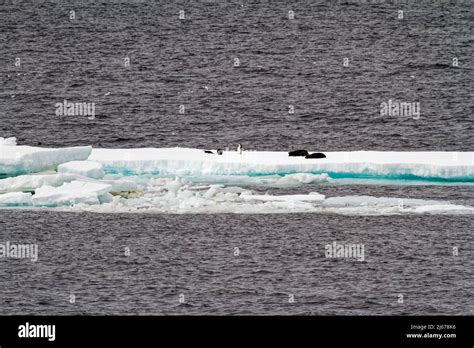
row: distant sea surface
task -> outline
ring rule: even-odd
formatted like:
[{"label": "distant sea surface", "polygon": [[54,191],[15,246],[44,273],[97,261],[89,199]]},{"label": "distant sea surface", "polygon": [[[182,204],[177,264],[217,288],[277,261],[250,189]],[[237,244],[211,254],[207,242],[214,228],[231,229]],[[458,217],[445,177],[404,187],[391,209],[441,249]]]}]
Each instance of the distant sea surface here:
[{"label": "distant sea surface", "polygon": [[[379,3],[300,1],[293,2],[201,1],[197,2],[131,1],[5,1],[0,3],[0,137],[16,136],[19,144],[53,147],[83,145],[112,148],[163,147],[235,148],[241,142],[247,149],[284,151],[303,148],[314,151],[382,150],[387,151],[474,151],[473,46],[473,5],[468,2]],[[63,213],[48,211],[0,210],[0,242],[38,243],[39,261],[0,259],[0,314],[368,314],[473,314],[474,220],[473,216],[348,216],[324,214],[190,215]],[[303,190],[320,192],[328,196],[355,195],[433,199],[473,206],[474,186],[316,185]],[[365,261],[324,258],[325,245],[334,241],[365,244]],[[95,103],[95,119],[84,116],[56,116],[56,104],[65,101]],[[380,115],[381,102],[420,102],[420,117]],[[272,194],[289,192],[273,188]]]}]

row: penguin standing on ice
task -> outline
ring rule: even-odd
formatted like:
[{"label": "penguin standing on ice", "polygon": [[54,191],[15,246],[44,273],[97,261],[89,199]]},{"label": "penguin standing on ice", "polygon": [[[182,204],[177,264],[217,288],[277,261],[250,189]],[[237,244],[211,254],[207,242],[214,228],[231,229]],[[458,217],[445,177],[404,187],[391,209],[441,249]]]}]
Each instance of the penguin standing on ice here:
[{"label": "penguin standing on ice", "polygon": [[238,146],[237,151],[239,154],[242,154],[243,148],[241,144],[239,142]]}]

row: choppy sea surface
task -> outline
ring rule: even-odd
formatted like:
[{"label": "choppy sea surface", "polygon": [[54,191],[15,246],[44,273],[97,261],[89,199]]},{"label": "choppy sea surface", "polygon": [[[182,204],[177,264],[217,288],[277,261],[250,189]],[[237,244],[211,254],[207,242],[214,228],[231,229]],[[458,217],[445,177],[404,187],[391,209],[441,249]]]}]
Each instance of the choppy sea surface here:
[{"label": "choppy sea surface", "polygon": [[[16,136],[20,144],[47,146],[90,145],[109,148],[166,147],[234,148],[241,142],[247,149],[285,151],[298,148],[321,151],[377,150],[394,151],[473,151],[473,4],[468,2],[396,2],[372,4],[354,1],[323,2],[155,1],[6,1],[0,2],[0,137]],[[26,259],[0,258],[0,314],[314,314],[321,315],[376,314],[473,314],[473,215],[429,215],[351,216],[324,214],[108,214],[44,211],[0,210],[0,243],[37,243],[39,252],[37,263]],[[357,195],[445,200],[455,204],[474,206],[474,186],[468,185],[339,184],[315,183],[294,188],[249,188],[273,194],[320,192],[328,197]],[[325,257],[325,246],[334,242],[364,244],[365,261]],[[95,118],[56,115],[56,104],[65,101],[95,103]],[[381,116],[381,104],[390,100],[420,103],[420,116]]]}]

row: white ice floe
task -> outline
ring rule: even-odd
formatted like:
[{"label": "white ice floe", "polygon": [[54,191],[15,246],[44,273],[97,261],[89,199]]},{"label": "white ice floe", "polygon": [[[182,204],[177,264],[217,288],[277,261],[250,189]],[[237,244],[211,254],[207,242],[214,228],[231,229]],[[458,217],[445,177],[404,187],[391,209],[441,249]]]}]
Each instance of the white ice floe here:
[{"label": "white ice floe", "polygon": [[[128,212],[167,213],[329,213],[359,215],[420,214],[474,214],[474,208],[443,201],[364,196],[326,197],[316,192],[308,194],[263,194],[253,189],[276,188],[294,189],[304,185],[331,185],[342,177],[353,178],[374,177],[402,181],[404,176],[445,180],[458,179],[465,182],[474,182],[474,157],[472,152],[326,152],[327,159],[306,159],[302,157],[289,157],[286,152],[263,152],[245,151],[241,154],[234,151],[225,151],[223,155],[207,154],[202,150],[177,148],[167,149],[93,149],[86,147],[47,149],[15,145],[15,139],[0,139],[0,175],[18,175],[24,173],[38,173],[0,179],[0,205],[4,208],[23,207],[111,213]],[[58,173],[46,173],[42,171],[58,169]]]},{"label": "white ice floe", "polygon": [[27,146],[14,146],[13,143],[6,146],[4,142],[0,149],[0,175],[15,175],[31,173],[35,173],[48,170],[55,170],[59,164],[75,160],[86,160],[92,152],[92,146],[57,148],[43,148]]},{"label": "white ice floe", "polygon": [[[338,178],[360,178],[373,177],[389,179],[416,178],[468,181],[474,181],[474,152],[385,152],[375,151],[325,152],[327,158],[309,159],[302,157],[290,157],[287,152],[247,151],[240,153],[236,151],[224,151],[222,155],[209,154],[200,149],[178,148],[101,149],[93,149],[89,146],[52,149],[26,146],[15,146],[16,142],[15,138],[0,138],[0,175],[15,175],[55,169],[62,164],[61,172],[75,173],[96,178],[101,178],[101,172],[96,162],[102,164],[107,171],[129,174],[158,174],[162,176],[184,176],[193,177],[218,175],[223,176],[245,176],[249,177],[270,176],[280,176],[280,181],[275,185],[288,186],[330,180],[330,177]],[[65,163],[75,161],[84,161],[88,159],[87,163]]]},{"label": "white ice floe", "polygon": [[439,201],[416,199],[389,198],[387,197],[359,196],[346,196],[344,197],[332,197],[325,200],[324,205],[332,207],[359,206],[399,206],[401,209],[408,204],[411,206],[427,205],[438,204]]},{"label": "white ice floe", "polygon": [[10,178],[0,179],[0,193],[20,191],[25,192],[33,192],[38,188],[46,185],[55,187],[60,186],[66,182],[70,182],[76,179],[76,175],[68,174],[31,174],[29,175],[24,175]]},{"label": "white ice floe", "polygon": [[57,169],[58,173],[76,174],[87,177],[96,179],[100,179],[104,177],[104,173],[103,169],[102,164],[97,162],[91,161],[70,161],[72,162],[67,162],[59,165]]},{"label": "white ice floe", "polygon": [[0,146],[16,146],[16,139],[15,137],[11,137],[7,138],[0,137]]},{"label": "white ice floe", "polygon": [[295,174],[288,174],[278,178],[278,180],[272,185],[278,187],[278,186],[285,187],[297,186],[301,184],[309,184],[323,182],[330,181],[331,179],[328,174],[324,173],[320,174],[300,173]]},{"label": "white ice floe", "polygon": [[303,157],[289,157],[287,152],[245,151],[241,154],[235,151],[224,151],[223,155],[207,154],[198,149],[178,148],[143,148],[141,149],[94,149],[89,159],[103,164],[108,170],[122,172],[131,172],[139,174],[148,173],[157,173],[161,175],[195,176],[210,175],[259,175],[307,173],[337,173],[341,175],[360,177],[368,176],[389,177],[413,176],[423,178],[431,178],[450,179],[457,178],[474,180],[474,152],[388,152],[366,151],[342,152],[325,152],[327,158],[315,159],[307,159]]},{"label": "white ice floe", "polygon": [[385,197],[359,196],[346,196],[344,197],[332,197],[325,200],[322,205],[325,211],[342,214],[361,215],[379,215],[402,214],[421,214],[425,213],[438,214],[474,214],[474,207],[468,207],[435,200],[413,199]]},{"label": "white ice floe", "polygon": [[99,181],[99,182],[110,185],[110,193],[128,192],[132,191],[136,191],[140,189],[140,185],[136,182],[128,179],[123,178],[117,179],[110,179],[106,177],[104,179]]},{"label": "white ice floe", "polygon": [[352,215],[434,214],[474,214],[474,208],[452,204],[448,202],[417,199],[405,199],[382,197],[358,196],[336,197],[327,198],[319,193],[283,195],[257,194],[251,190],[238,187],[226,187],[222,185],[194,185],[182,179],[167,179],[163,178],[150,180],[149,186],[141,186],[143,192],[139,195],[126,198],[119,196],[106,200],[101,204],[91,201],[85,201],[72,207],[67,200],[63,200],[62,210],[75,210],[108,213],[166,213],[187,214],[202,213],[206,214],[225,213],[257,214],[262,213],[328,213]]},{"label": "white ice floe", "polygon": [[330,182],[334,181],[325,173],[320,174],[300,173],[295,174],[277,175],[252,176],[238,175],[223,175],[185,176],[186,179],[194,183],[211,183],[225,185],[237,185],[281,188],[291,188],[306,185],[318,184],[321,183]]},{"label": "white ice floe", "polygon": [[32,195],[31,193],[17,192],[8,192],[10,193],[0,194],[0,206],[16,206],[31,205],[31,199]]},{"label": "white ice floe", "polygon": [[36,206],[55,206],[83,204],[99,204],[103,202],[111,201],[112,198],[109,194],[111,186],[107,184],[88,181],[72,181],[71,183],[66,183],[59,187],[43,186],[37,189],[32,199],[33,204]]},{"label": "white ice floe", "polygon": [[246,195],[244,194],[240,196],[245,200],[263,201],[268,202],[276,201],[289,202],[295,202],[299,201],[306,202],[322,202],[325,200],[325,196],[318,193],[312,192],[308,194],[281,195]]},{"label": "white ice floe", "polygon": [[[327,198],[323,195],[316,192],[305,194],[288,194],[282,195],[257,193],[252,190],[234,186],[196,184],[181,178],[151,178],[135,177],[138,181],[133,183],[132,176],[125,179],[119,176],[108,176],[103,181],[83,177],[58,187],[44,186],[37,188],[29,203],[26,195],[20,205],[31,204],[35,207],[46,207],[64,210],[112,213],[130,212],[135,213],[240,213],[244,214],[273,213],[329,213],[355,215],[431,214],[474,214],[474,208],[441,201],[417,199],[404,199],[384,197],[358,196],[334,197]],[[9,200],[8,207],[14,202]]]}]

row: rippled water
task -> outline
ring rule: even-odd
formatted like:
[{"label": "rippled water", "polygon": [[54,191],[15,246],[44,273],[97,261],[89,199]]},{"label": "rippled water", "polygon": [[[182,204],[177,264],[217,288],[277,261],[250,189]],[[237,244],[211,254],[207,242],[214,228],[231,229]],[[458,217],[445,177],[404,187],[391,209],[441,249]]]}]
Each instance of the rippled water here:
[{"label": "rippled water", "polygon": [[[317,2],[296,1],[291,5],[241,1],[207,2],[102,2],[40,1],[35,7],[25,2],[7,3],[0,7],[2,51],[0,58],[0,76],[2,83],[0,102],[1,132],[32,144],[55,145],[100,144],[105,147],[182,146],[216,148],[243,142],[248,148],[286,150],[290,147],[319,149],[327,151],[361,149],[384,150],[473,150],[473,100],[471,96],[473,68],[472,19],[474,12],[472,4],[439,5],[428,2],[421,4],[358,4],[354,2]],[[380,104],[388,99],[420,103],[421,115],[419,121],[409,117],[380,117]],[[55,116],[55,104],[64,100],[96,103],[96,118]],[[295,20],[288,20],[288,10],[294,10]],[[452,57],[458,57],[459,67],[452,67]],[[130,67],[124,68],[124,57],[130,57]],[[186,19],[179,21],[179,10],[184,10]],[[405,11],[403,20],[397,19],[399,9]],[[21,68],[14,65],[16,57],[21,57]],[[71,21],[68,13],[75,10],[76,19]],[[349,67],[342,66],[344,57],[349,58]],[[185,105],[185,114],[179,114],[179,105]],[[288,105],[294,105],[295,114],[289,114]],[[239,58],[240,67],[234,67],[234,58]]]},{"label": "rippled water", "polygon": [[[39,245],[39,262],[12,259],[2,261],[1,275],[3,284],[0,299],[2,314],[24,313],[47,314],[61,313],[172,314],[335,314],[473,314],[472,287],[473,252],[472,217],[409,216],[375,217],[345,217],[305,214],[267,215],[128,215],[20,212],[7,211],[0,215],[3,239],[36,241]],[[325,246],[335,240],[365,244],[365,261],[324,258]],[[452,245],[459,245],[459,256],[452,255]],[[69,294],[76,294],[76,304],[69,304]],[[398,294],[404,294],[404,304],[398,304]],[[130,247],[130,258],[124,255],[124,247]],[[184,294],[185,304],[179,304],[179,294]],[[288,304],[289,294],[293,294],[296,302]],[[235,248],[239,248],[239,256],[234,255]]]},{"label": "rippled water", "polygon": [[[291,3],[229,1],[223,2],[100,2],[42,1],[36,2],[0,2],[0,136],[16,136],[20,143],[47,146],[90,145],[101,147],[187,146],[208,148],[233,147],[239,142],[249,149],[286,151],[290,148],[325,150],[474,151],[472,80],[473,73],[472,4],[403,3],[365,4],[350,1],[331,3],[298,1]],[[39,243],[39,262],[0,258],[0,314],[132,314],[473,314],[471,289],[473,285],[473,216],[375,216],[369,217],[311,214],[252,215],[168,215],[68,213],[0,210],[0,241]],[[443,200],[473,206],[473,186],[316,185],[290,189],[268,189],[271,194],[318,191],[328,196],[362,195]],[[324,258],[324,246],[335,241],[365,244],[365,262]],[[421,118],[380,116],[380,104],[391,100],[420,103]],[[79,116],[56,116],[55,104],[64,100],[96,103],[96,119]],[[404,20],[397,20],[398,10],[404,10]],[[185,20],[179,20],[179,10],[185,10]],[[178,302],[179,294],[185,295],[185,305]],[[295,12],[295,19],[288,20],[289,9]],[[295,303],[288,303],[289,294],[295,294]],[[399,293],[404,295],[404,304],[397,303]],[[77,296],[74,305],[68,301],[71,294]],[[76,20],[70,20],[70,10],[75,10]],[[125,247],[130,248],[130,257],[123,256]],[[124,58],[130,58],[130,67],[124,67]],[[21,66],[15,66],[15,58],[21,58]],[[180,104],[185,106],[185,114],[179,113]],[[460,66],[451,66],[456,56]],[[347,56],[350,66],[342,65]],[[241,255],[234,256],[236,246]]]}]

